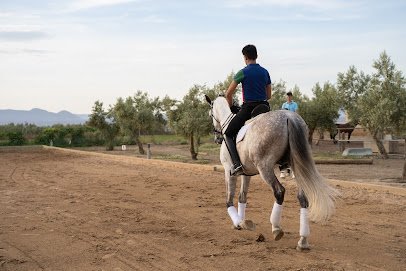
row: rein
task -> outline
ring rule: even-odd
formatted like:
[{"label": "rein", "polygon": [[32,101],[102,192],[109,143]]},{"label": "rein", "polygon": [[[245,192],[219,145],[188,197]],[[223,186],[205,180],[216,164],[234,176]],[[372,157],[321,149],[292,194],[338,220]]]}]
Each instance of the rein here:
[{"label": "rein", "polygon": [[221,123],[218,119],[217,120],[213,113],[213,105],[211,105],[210,116],[221,126],[221,130],[217,130],[214,125],[213,130],[213,132],[215,136],[215,142],[218,144],[222,144],[222,142],[224,138],[223,129],[224,131],[225,127],[229,125],[229,124],[233,118],[234,115],[231,111],[230,115],[226,118],[226,120],[222,126]]},{"label": "rein", "polygon": [[226,119],[222,126],[221,123],[218,119],[217,120],[213,114],[213,106],[211,106],[211,109],[210,114],[213,119],[221,126],[221,130],[220,131],[215,128],[212,130],[216,133],[218,133],[222,135],[224,134],[223,131],[226,126],[228,126],[232,119],[233,119],[234,115],[232,112],[229,115]]}]

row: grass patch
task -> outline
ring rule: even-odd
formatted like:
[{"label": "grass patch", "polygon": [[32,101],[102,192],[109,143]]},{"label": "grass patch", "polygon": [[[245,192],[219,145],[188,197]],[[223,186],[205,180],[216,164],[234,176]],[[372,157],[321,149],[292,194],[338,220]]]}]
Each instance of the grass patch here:
[{"label": "grass patch", "polygon": [[164,145],[166,144],[171,145],[175,145],[180,144],[178,145],[183,145],[187,144],[187,140],[183,137],[178,135],[173,135],[167,134],[169,135],[145,135],[140,137],[141,142],[146,143],[153,143],[159,145]]},{"label": "grass patch", "polygon": [[[189,144],[188,140],[184,137],[180,135],[172,134],[165,134],[161,135],[146,135],[140,136],[140,138],[141,142],[146,143],[153,143],[159,145],[185,145]],[[212,135],[208,135],[200,138],[201,146],[206,144],[211,145],[216,145],[214,142],[213,137]]]},{"label": "grass patch", "polygon": [[187,160],[187,157],[182,155],[174,154],[159,154],[161,155],[157,155],[153,156],[153,159],[163,160],[176,161],[182,161]]},{"label": "grass patch", "polygon": [[220,145],[213,143],[203,143],[203,144],[199,146],[199,153],[200,151],[207,152],[219,152],[220,148],[221,145]]},{"label": "grass patch", "polygon": [[188,156],[181,155],[175,154],[163,154],[159,155],[153,156],[153,159],[160,160],[170,161],[187,163],[198,164],[208,164],[212,162],[208,159],[198,158],[198,160],[193,160]]}]

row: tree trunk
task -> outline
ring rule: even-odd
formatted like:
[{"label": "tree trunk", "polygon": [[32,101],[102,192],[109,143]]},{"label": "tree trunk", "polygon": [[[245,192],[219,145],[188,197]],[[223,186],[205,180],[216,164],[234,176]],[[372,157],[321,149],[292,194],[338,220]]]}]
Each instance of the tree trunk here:
[{"label": "tree trunk", "polygon": [[406,179],[406,138],[405,140],[404,155],[404,164],[403,169],[402,180],[405,181]]},{"label": "tree trunk", "polygon": [[192,160],[197,160],[197,155],[198,155],[195,151],[194,141],[194,137],[193,132],[190,136],[190,151]]},{"label": "tree trunk", "polygon": [[314,131],[316,129],[310,129],[309,127],[309,131],[308,140],[309,143],[312,147],[312,142]]},{"label": "tree trunk", "polygon": [[139,153],[142,155],[146,154],[145,153],[145,151],[144,151],[142,143],[139,139],[139,137],[136,137],[135,140],[137,145],[139,149]]},{"label": "tree trunk", "polygon": [[389,157],[386,151],[381,139],[380,138],[377,134],[379,133],[375,132],[373,135],[373,139],[374,139],[379,151],[379,152],[381,155],[383,159],[388,159]]},{"label": "tree trunk", "polygon": [[107,141],[106,148],[107,151],[112,151],[114,148],[114,142],[113,141],[109,141],[108,143]]},{"label": "tree trunk", "polygon": [[319,134],[319,140],[324,140],[324,130],[320,129],[318,132]]}]

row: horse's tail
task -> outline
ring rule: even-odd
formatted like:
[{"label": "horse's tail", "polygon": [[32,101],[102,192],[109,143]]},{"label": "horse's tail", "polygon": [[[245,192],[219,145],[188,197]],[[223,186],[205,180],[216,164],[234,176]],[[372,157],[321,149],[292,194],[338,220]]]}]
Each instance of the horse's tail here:
[{"label": "horse's tail", "polygon": [[309,203],[309,216],[312,221],[319,222],[326,222],[330,216],[334,213],[335,207],[335,197],[339,194],[337,190],[329,186],[325,179],[320,174],[316,168],[312,155],[311,148],[307,140],[307,128],[304,122],[302,124],[300,119],[288,117],[288,136],[290,152],[290,160],[297,184],[304,191]]}]

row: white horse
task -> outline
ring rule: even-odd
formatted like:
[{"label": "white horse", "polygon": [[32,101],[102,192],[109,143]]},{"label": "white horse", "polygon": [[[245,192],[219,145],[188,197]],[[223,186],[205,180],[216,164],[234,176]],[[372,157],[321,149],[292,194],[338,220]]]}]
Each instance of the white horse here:
[{"label": "white horse", "polygon": [[[284,233],[281,227],[281,218],[285,189],[278,180],[274,172],[275,165],[282,161],[288,161],[295,174],[295,179],[299,188],[298,197],[300,205],[300,239],[297,246],[298,251],[309,249],[308,237],[310,232],[308,219],[318,222],[326,222],[333,213],[335,208],[335,197],[339,194],[336,190],[328,185],[324,178],[317,171],[307,139],[307,126],[303,119],[296,113],[285,110],[279,110],[261,114],[249,121],[249,126],[242,141],[237,143],[237,148],[245,173],[242,177],[238,201],[238,210],[234,205],[234,199],[237,177],[230,175],[230,169],[233,164],[224,141],[220,150],[220,160],[225,170],[226,196],[227,211],[235,228],[242,229],[255,230],[255,224],[250,220],[245,220],[245,212],[247,200],[247,195],[251,176],[259,174],[264,181],[272,187],[276,201],[274,203],[270,218],[274,240],[282,239]],[[207,102],[211,105],[210,115],[217,134],[222,134],[227,128],[233,116],[226,99],[220,96],[213,101],[206,95]]]}]

